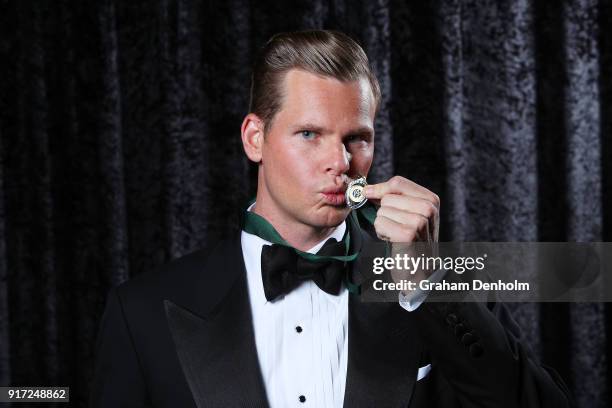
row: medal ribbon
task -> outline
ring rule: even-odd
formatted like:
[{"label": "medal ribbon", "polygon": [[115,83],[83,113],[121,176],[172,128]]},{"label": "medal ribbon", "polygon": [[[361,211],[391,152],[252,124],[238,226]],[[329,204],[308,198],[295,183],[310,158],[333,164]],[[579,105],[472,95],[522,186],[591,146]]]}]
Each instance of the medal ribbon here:
[{"label": "medal ribbon", "polygon": [[[360,248],[356,248],[353,253],[349,254],[350,244],[350,225],[347,225],[347,230],[343,239],[345,250],[345,255],[335,256],[329,256],[314,254],[298,250],[285,241],[282,237],[266,219],[251,211],[244,211],[243,230],[248,233],[258,236],[266,241],[293,249],[298,256],[313,262],[326,262],[332,260],[343,262],[349,262],[353,261],[359,256]],[[372,225],[376,216],[376,211],[374,207],[370,206],[365,206],[358,210],[363,217]],[[350,292],[359,294],[359,286],[354,284],[345,275],[345,283]],[[356,211],[352,211],[346,221],[352,223],[359,227]],[[249,205],[253,203],[254,199]]]}]

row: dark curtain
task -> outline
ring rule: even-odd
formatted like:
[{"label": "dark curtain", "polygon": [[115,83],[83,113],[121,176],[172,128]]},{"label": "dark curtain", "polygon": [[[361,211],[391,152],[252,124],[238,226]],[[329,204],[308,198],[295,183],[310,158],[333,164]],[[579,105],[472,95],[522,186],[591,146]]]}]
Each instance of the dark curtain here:
[{"label": "dark curtain", "polygon": [[[240,123],[247,110],[250,68],[256,51],[274,32],[310,28],[342,29],[363,44],[381,83],[383,99],[376,125],[376,159],[370,180],[379,181],[398,173],[439,193],[443,201],[441,240],[506,241],[604,241],[612,238],[612,4],[610,0],[543,1],[451,0],[423,1],[377,0],[257,1],[235,0],[211,2],[181,0],[71,1],[0,1],[0,385],[70,385],[74,406],[85,406],[99,321],[108,288],[229,234],[236,227],[242,205],[255,193],[255,171],[243,154],[239,136]],[[606,303],[511,305],[533,349],[568,381],[581,408],[605,407],[611,382],[612,311]]]}]

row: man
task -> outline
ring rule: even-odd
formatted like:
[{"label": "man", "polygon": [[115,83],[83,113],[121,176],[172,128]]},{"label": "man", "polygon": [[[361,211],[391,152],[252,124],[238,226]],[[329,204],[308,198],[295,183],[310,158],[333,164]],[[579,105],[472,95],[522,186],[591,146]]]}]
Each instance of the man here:
[{"label": "man", "polygon": [[[501,305],[437,303],[366,303],[349,293],[347,275],[360,242],[374,239],[353,222],[344,195],[348,182],[369,172],[374,150],[374,120],[381,92],[362,49],[346,35],[328,30],[280,34],[270,39],[256,63],[253,75],[250,112],[242,123],[242,140],[247,157],[258,165],[257,199],[245,216],[245,227],[240,236],[173,262],[155,273],[145,274],[111,291],[101,330],[92,398],[93,406],[218,407],[564,407],[569,405],[566,389],[554,373],[539,366],[520,342],[520,331]],[[364,190],[365,196],[379,206],[373,226],[377,238],[392,242],[437,241],[440,200],[434,192],[398,176]],[[325,257],[326,262],[311,261],[307,257]]]}]

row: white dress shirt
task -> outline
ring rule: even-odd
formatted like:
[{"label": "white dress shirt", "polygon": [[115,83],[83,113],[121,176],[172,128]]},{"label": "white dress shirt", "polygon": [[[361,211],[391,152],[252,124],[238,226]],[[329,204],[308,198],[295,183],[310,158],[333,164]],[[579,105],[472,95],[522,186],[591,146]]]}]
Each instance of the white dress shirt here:
[{"label": "white dress shirt", "polygon": [[[249,298],[252,314],[257,354],[270,408],[301,407],[343,407],[347,371],[348,345],[348,291],[344,285],[337,296],[324,292],[312,281],[303,282],[288,294],[271,302],[266,300],[261,273],[261,255],[263,246],[272,243],[242,230],[241,242],[247,276]],[[414,311],[427,296],[418,290],[414,297],[400,297],[400,305],[408,311]],[[340,242],[347,227],[344,221],[328,237],[306,252],[316,253],[331,236]],[[419,368],[417,381],[427,375],[431,366]]]},{"label": "white dress shirt", "polygon": [[[271,408],[300,407],[342,407],[345,390],[348,349],[348,290],[343,286],[339,295],[330,295],[323,291],[312,281],[306,281],[286,295],[272,302],[266,300],[261,275],[261,254],[263,246],[272,244],[257,236],[242,231],[241,241],[246,270],[257,352],[269,404]],[[327,238],[306,252],[316,253],[331,236],[340,242],[347,227],[343,221]]]}]

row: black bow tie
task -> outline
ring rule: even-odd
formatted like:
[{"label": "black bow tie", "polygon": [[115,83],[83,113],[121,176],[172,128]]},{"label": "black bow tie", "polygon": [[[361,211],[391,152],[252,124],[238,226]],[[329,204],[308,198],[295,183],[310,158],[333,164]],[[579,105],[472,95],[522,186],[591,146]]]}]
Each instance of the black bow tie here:
[{"label": "black bow tie", "polygon": [[[341,288],[342,280],[345,269],[345,262],[331,260],[320,262],[308,260],[297,255],[294,249],[282,245],[274,244],[272,245],[264,245],[262,249],[261,262],[262,277],[265,295],[268,301],[273,301],[278,297],[288,293],[304,281],[311,280],[321,289],[330,294],[337,295]],[[331,256],[344,255],[346,249],[344,242],[337,242],[334,238],[330,238],[317,254]]]}]

